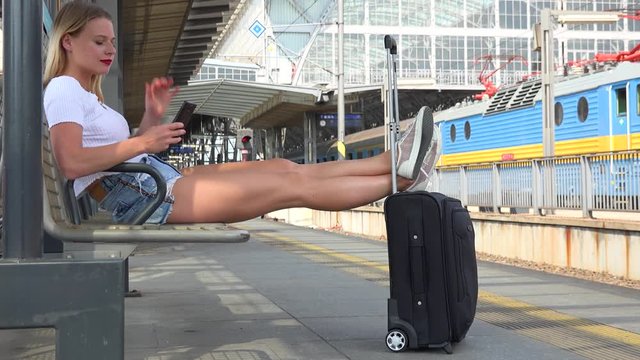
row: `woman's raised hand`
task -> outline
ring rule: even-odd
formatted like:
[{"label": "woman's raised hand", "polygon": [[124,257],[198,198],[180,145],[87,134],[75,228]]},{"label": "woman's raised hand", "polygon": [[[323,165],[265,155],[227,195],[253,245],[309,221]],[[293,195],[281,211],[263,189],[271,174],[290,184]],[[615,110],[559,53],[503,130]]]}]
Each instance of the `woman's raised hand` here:
[{"label": "woman's raised hand", "polygon": [[145,152],[150,153],[157,153],[166,150],[170,145],[178,143],[182,140],[181,138],[186,132],[184,129],[184,124],[180,122],[173,122],[175,123],[163,124],[150,127],[140,138],[143,142]]},{"label": "woman's raised hand", "polygon": [[166,111],[172,98],[176,95],[179,89],[178,87],[173,87],[173,79],[165,77],[155,78],[149,83],[145,83],[145,113],[155,119],[160,119]]}]

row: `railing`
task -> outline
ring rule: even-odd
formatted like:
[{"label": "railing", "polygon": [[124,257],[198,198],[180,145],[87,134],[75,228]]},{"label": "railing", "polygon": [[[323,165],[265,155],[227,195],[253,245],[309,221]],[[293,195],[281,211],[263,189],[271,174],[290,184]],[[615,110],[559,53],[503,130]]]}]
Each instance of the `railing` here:
[{"label": "railing", "polygon": [[496,211],[502,207],[532,209],[539,214],[542,209],[562,209],[581,210],[584,217],[590,217],[593,210],[606,211],[640,211],[640,151],[627,151],[600,154],[478,164],[441,167],[436,170],[430,189],[458,198],[466,205]]}]

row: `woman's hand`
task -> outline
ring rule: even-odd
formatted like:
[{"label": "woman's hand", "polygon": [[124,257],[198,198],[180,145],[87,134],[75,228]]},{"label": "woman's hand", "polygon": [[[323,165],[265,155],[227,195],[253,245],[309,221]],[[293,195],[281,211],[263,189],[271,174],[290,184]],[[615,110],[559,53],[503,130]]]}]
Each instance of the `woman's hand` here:
[{"label": "woman's hand", "polygon": [[184,129],[184,124],[180,122],[173,123],[165,124],[150,127],[144,134],[139,137],[143,144],[146,153],[157,153],[166,150],[170,145],[178,143],[182,140],[182,136],[187,132]]},{"label": "woman's hand", "polygon": [[149,83],[145,83],[145,116],[148,116],[156,120],[160,120],[166,111],[172,98],[176,95],[179,89],[178,87],[172,87],[174,81],[170,78],[163,77],[161,78],[155,78]]}]

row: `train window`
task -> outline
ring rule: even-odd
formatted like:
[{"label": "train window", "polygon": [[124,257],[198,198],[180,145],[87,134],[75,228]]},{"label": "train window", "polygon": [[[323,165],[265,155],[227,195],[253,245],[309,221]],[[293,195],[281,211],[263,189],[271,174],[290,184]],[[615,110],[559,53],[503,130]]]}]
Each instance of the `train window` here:
[{"label": "train window", "polygon": [[362,159],[363,157],[363,153],[362,151],[358,151],[357,154],[357,159]]},{"label": "train window", "polygon": [[456,129],[455,124],[452,124],[450,127],[450,136],[451,142],[455,142],[456,136]]},{"label": "train window", "polygon": [[626,88],[619,88],[615,90],[617,103],[617,116],[625,116],[627,113],[627,94]]},{"label": "train window", "polygon": [[465,139],[468,140],[469,140],[471,135],[471,127],[469,121],[467,121],[466,120],[464,129]]},{"label": "train window", "polygon": [[585,97],[581,97],[578,102],[577,108],[578,118],[580,122],[585,122],[588,116],[589,109],[588,108],[588,102],[586,98]]},{"label": "train window", "polygon": [[555,116],[555,124],[558,126],[562,124],[563,118],[563,107],[561,103],[556,101],[554,109]]}]

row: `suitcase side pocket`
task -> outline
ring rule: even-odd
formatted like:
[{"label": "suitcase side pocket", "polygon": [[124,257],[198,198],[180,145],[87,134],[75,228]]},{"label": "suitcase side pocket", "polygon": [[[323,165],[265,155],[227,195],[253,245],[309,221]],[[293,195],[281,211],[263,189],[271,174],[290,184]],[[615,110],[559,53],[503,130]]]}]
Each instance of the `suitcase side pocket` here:
[{"label": "suitcase side pocket", "polygon": [[454,253],[456,277],[458,281],[457,286],[458,292],[455,307],[453,324],[455,322],[455,328],[453,332],[453,337],[454,341],[460,341],[466,334],[473,321],[475,315],[478,291],[477,278],[477,266],[475,254],[474,237],[474,232],[472,223],[467,210],[461,207],[452,208],[451,214],[452,238]]},{"label": "suitcase side pocket", "polygon": [[457,292],[457,301],[460,302],[469,295],[467,287],[467,277],[466,275],[468,271],[465,260],[468,256],[469,229],[472,228],[465,219],[466,210],[459,208],[453,211],[452,216],[452,227],[454,255],[458,291]]}]

